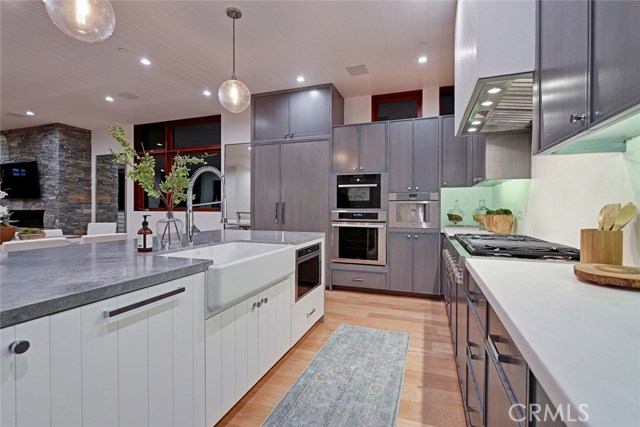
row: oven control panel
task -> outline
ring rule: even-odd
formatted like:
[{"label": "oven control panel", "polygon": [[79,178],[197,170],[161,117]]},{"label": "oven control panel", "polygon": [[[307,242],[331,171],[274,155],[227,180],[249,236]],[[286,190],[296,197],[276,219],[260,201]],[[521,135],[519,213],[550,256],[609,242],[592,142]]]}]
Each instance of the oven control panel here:
[{"label": "oven control panel", "polygon": [[382,211],[346,211],[338,210],[332,212],[332,221],[353,221],[366,222],[370,221],[379,222],[386,222],[386,212]]}]

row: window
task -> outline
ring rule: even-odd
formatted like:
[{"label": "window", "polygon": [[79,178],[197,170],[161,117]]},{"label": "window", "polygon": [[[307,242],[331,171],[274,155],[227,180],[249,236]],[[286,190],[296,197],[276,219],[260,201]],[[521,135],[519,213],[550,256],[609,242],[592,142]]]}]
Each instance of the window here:
[{"label": "window", "polygon": [[372,121],[381,121],[422,117],[422,89],[416,91],[404,92],[372,96]]},{"label": "window", "polygon": [[454,86],[448,86],[444,87],[439,87],[439,115],[454,115],[454,110],[455,96]]},{"label": "window", "polygon": [[[155,175],[158,182],[162,181],[165,175],[170,172],[170,168],[176,155],[189,155],[202,158],[205,164],[190,165],[191,173],[203,166],[213,166],[221,170],[221,123],[219,115],[198,118],[140,125],[134,126],[134,139],[136,148],[139,153],[146,152],[155,158],[156,164]],[[194,204],[221,201],[221,184],[219,178],[212,174],[207,173],[200,176],[197,180],[194,187]],[[134,195],[134,209],[165,210],[164,203],[159,199],[146,195],[136,183]],[[219,206],[211,207],[194,208],[201,210],[220,210]],[[186,207],[185,201],[177,206],[176,211]]]}]

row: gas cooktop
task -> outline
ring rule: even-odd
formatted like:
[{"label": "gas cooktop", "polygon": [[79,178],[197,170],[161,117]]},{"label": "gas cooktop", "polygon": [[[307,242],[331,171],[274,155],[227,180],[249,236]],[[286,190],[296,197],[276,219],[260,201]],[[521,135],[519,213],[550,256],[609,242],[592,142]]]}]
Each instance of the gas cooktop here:
[{"label": "gas cooktop", "polygon": [[486,256],[537,259],[579,260],[580,256],[580,251],[575,248],[538,239],[522,235],[511,235],[505,236],[486,234],[456,234],[455,237],[472,256]]}]

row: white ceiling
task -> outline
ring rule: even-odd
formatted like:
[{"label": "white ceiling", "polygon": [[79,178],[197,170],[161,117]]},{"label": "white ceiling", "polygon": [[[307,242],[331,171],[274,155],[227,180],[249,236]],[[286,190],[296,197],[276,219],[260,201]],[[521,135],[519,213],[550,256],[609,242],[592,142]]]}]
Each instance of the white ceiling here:
[{"label": "white ceiling", "polygon": [[[57,29],[49,18],[42,1],[4,1],[0,1],[0,128],[4,130],[58,122],[89,129],[99,129],[115,122],[135,124],[223,113],[223,109],[216,99],[217,87],[231,75],[232,20],[224,12],[231,5],[239,7],[244,14],[236,24],[237,76],[255,93],[332,82],[345,97],[387,93],[453,84],[455,0],[421,1],[111,1],[118,20],[113,36],[102,43],[88,44],[74,40]],[[365,63],[371,74],[351,78],[344,68]],[[418,44],[426,41],[427,64],[418,64],[416,59],[421,49]],[[140,99],[128,100],[115,95],[124,92],[134,93]],[[28,109],[36,114],[31,117],[13,117],[7,113],[24,114]],[[153,65],[146,67],[138,62],[141,57],[149,58]],[[207,98],[201,94],[204,89],[210,89],[214,96]],[[108,94],[117,99],[112,104],[103,100]],[[301,84],[296,82],[297,75],[304,75],[306,81]],[[118,48],[126,48],[129,53],[121,53]]]}]

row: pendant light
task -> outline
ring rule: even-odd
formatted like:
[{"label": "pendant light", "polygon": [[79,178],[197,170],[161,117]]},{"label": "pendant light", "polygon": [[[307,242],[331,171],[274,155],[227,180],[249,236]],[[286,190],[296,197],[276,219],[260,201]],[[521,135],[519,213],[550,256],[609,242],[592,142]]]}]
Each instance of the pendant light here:
[{"label": "pendant light", "polygon": [[233,72],[230,80],[225,81],[220,87],[218,93],[218,98],[223,107],[233,113],[239,113],[245,110],[250,105],[250,92],[246,85],[241,81],[237,79],[235,72],[235,21],[241,18],[242,14],[240,10],[234,7],[228,7],[226,11],[227,16],[233,19]]},{"label": "pendant light", "polygon": [[60,30],[69,36],[80,41],[90,43],[100,42],[107,39],[112,35],[116,23],[114,11],[111,4],[108,0],[44,0],[45,6],[48,14],[51,19]]}]

